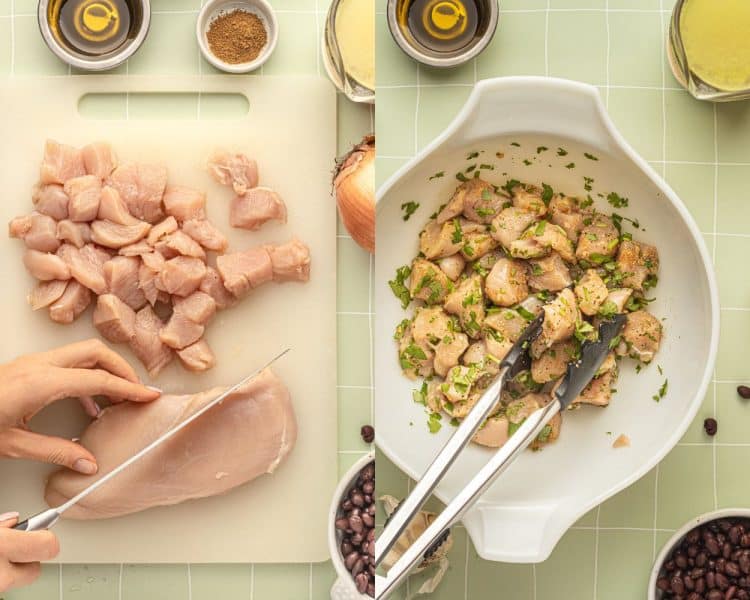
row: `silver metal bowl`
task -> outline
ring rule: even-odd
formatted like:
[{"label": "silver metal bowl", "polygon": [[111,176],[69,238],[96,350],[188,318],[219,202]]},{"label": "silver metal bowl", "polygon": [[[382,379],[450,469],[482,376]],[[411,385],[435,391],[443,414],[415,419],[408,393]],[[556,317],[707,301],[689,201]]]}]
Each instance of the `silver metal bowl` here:
[{"label": "silver metal bowl", "polygon": [[51,0],[40,0],[38,6],[38,23],[42,37],[49,48],[58,58],[70,65],[79,69],[91,71],[103,71],[112,69],[123,63],[139,49],[147,35],[150,27],[151,11],[150,0],[138,0],[138,4],[142,12],[141,22],[135,36],[129,39],[115,51],[99,56],[93,56],[77,52],[60,42],[53,32],[48,17],[48,11]]}]

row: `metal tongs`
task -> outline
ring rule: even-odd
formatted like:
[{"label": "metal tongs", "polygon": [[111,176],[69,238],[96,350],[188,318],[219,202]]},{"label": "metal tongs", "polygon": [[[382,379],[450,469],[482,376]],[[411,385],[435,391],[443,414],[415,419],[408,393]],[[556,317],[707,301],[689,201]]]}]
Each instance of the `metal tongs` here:
[{"label": "metal tongs", "polygon": [[[385,576],[376,575],[376,600],[383,600],[389,597],[404,580],[412,569],[424,560],[448,529],[459,520],[521,452],[540,434],[545,426],[555,415],[569,407],[599,370],[625,321],[625,315],[618,314],[600,324],[597,341],[583,342],[580,359],[569,365],[562,381],[552,393],[552,401],[529,415],[505,445],[501,447],[435,519],[432,523],[388,571]],[[527,361],[529,347],[542,331],[544,317],[544,312],[532,321],[502,361],[497,376],[440,451],[410,494],[391,516],[376,543],[375,567],[380,564],[456,459],[495,408],[505,385]]]}]

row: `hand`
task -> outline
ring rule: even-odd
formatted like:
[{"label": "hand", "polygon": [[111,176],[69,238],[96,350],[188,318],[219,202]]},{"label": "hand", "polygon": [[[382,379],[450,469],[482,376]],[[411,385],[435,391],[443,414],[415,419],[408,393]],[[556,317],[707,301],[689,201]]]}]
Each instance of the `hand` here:
[{"label": "hand", "polygon": [[17,523],[18,513],[7,513],[0,516],[0,593],[32,583],[40,574],[40,562],[54,558],[59,553],[59,545],[56,536],[49,531],[26,532],[10,529]]},{"label": "hand", "polygon": [[27,458],[64,466],[84,474],[94,474],[97,470],[96,459],[90,452],[78,444],[66,439],[34,433],[27,428],[28,421],[44,407],[62,398],[77,397],[93,403],[92,396],[103,395],[115,403],[127,400],[139,402],[155,400],[160,394],[158,390],[141,385],[132,366],[98,339],[92,339],[50,351],[24,356],[0,367],[0,383],[4,391],[0,401],[0,457]]}]

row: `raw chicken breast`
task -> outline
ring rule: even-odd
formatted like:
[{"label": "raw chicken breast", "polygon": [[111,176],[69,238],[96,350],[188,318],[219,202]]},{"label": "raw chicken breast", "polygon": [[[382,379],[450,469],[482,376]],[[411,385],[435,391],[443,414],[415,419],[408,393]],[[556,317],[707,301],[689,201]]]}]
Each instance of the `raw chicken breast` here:
[{"label": "raw chicken breast", "polygon": [[155,281],[159,272],[152,269],[144,263],[139,265],[138,277],[139,281],[138,285],[147,301],[153,306],[157,301],[159,295],[159,291],[156,286]]},{"label": "raw chicken breast", "polygon": [[166,261],[164,257],[161,253],[154,251],[149,252],[141,254],[140,257],[144,264],[150,269],[157,272],[162,269]]},{"label": "raw chicken breast", "polygon": [[67,145],[61,144],[53,140],[47,140],[45,146],[43,161],[40,170],[40,179],[43,184],[50,184],[52,183],[63,184],[69,179],[81,176],[86,174],[82,153],[79,149]]},{"label": "raw chicken breast", "polygon": [[126,162],[117,167],[112,173],[110,178],[112,186],[118,191],[125,202],[131,214],[139,219],[155,224],[163,218],[162,201],[167,179],[167,169],[161,165],[145,164]]},{"label": "raw chicken breast", "polygon": [[101,190],[101,180],[97,177],[93,175],[83,175],[83,176],[72,178],[67,180],[64,185],[64,192],[69,196],[68,215],[69,219],[76,222],[88,222],[94,220],[97,216],[99,209]]},{"label": "raw chicken breast", "polygon": [[244,195],[233,197],[230,208],[230,226],[251,230],[259,229],[263,224],[273,219],[286,224],[287,214],[286,207],[280,196],[274,191],[266,187],[256,187],[248,190]]},{"label": "raw chicken breast", "polygon": [[258,169],[255,161],[242,154],[232,154],[224,151],[214,152],[209,159],[208,164],[208,170],[212,177],[218,182],[223,185],[232,186],[236,194],[243,195],[250,189],[258,186]]},{"label": "raw chicken breast", "polygon": [[236,303],[237,298],[226,289],[219,273],[214,268],[209,266],[203,279],[200,286],[200,290],[211,296],[214,300],[218,309],[223,309],[228,308]]},{"label": "raw chicken breast", "polygon": [[57,225],[54,219],[46,215],[35,213],[13,219],[9,225],[9,233],[10,237],[22,239],[28,248],[42,252],[55,252],[60,244],[56,234],[57,232]]},{"label": "raw chicken breast", "polygon": [[154,250],[152,246],[148,243],[146,239],[143,239],[138,242],[121,247],[118,251],[118,255],[133,257],[142,256],[146,254],[152,254]]},{"label": "raw chicken breast", "polygon": [[58,220],[66,219],[68,215],[69,198],[65,192],[62,185],[56,184],[48,185],[36,185],[32,192],[32,201],[37,211]]},{"label": "raw chicken breast", "polygon": [[202,247],[194,240],[183,232],[179,230],[166,236],[160,241],[155,244],[155,249],[167,259],[173,258],[177,256],[186,256],[198,258],[205,262],[206,254]]},{"label": "raw chicken breast", "polygon": [[80,250],[71,244],[63,244],[58,250],[57,255],[68,265],[72,277],[85,286],[100,296],[108,291],[103,268],[106,261],[105,255],[91,244],[87,244]]},{"label": "raw chicken breast", "polygon": [[70,280],[71,274],[69,267],[60,257],[55,254],[45,253],[29,249],[24,254],[23,261],[26,268],[32,276],[41,281],[60,280]]},{"label": "raw chicken breast", "polygon": [[183,349],[176,352],[181,362],[186,369],[197,372],[208,370],[216,365],[216,359],[208,344],[204,339],[200,339],[199,341]]},{"label": "raw chicken breast", "polygon": [[67,324],[71,323],[87,308],[91,301],[91,293],[89,289],[75,280],[71,279],[67,284],[65,291],[60,298],[50,305],[49,310],[49,316],[54,321],[63,324]]},{"label": "raw chicken breast", "polygon": [[146,298],[139,284],[139,269],[141,262],[137,257],[115,256],[104,264],[103,270],[109,293],[115,296],[134,310],[138,310],[146,304]]},{"label": "raw chicken breast", "polygon": [[188,187],[175,185],[166,186],[163,197],[164,209],[167,215],[173,216],[180,222],[191,219],[204,219],[206,198],[205,193]]},{"label": "raw chicken breast", "polygon": [[271,259],[274,281],[280,282],[289,281],[298,281],[305,282],[309,280],[310,268],[310,262],[311,262],[309,249],[300,239],[295,238],[285,244],[275,245],[266,245],[265,247]]},{"label": "raw chicken breast", "polygon": [[95,142],[82,147],[82,155],[85,169],[88,174],[94,175],[103,180],[110,175],[117,165],[117,158],[109,143],[103,142]]},{"label": "raw chicken breast", "polygon": [[255,247],[242,252],[228,254],[217,257],[216,266],[225,286],[235,297],[240,298],[246,295],[252,289],[273,279],[273,271],[271,258],[265,247]]},{"label": "raw chicken breast", "polygon": [[200,291],[196,291],[184,298],[176,298],[174,301],[174,312],[178,312],[194,322],[204,325],[216,314],[216,303],[212,297],[204,292]]},{"label": "raw chicken breast", "polygon": [[206,272],[206,266],[200,259],[189,257],[179,256],[166,261],[162,269],[156,282],[157,289],[180,296],[186,296],[190,294],[198,288]]},{"label": "raw chicken breast", "polygon": [[108,221],[96,220],[91,223],[92,237],[93,241],[103,246],[116,249],[133,244],[144,238],[148,233],[151,227],[147,222],[140,221],[136,224],[130,225],[122,225]]},{"label": "raw chicken breast", "polygon": [[31,306],[32,310],[38,310],[48,306],[60,298],[64,292],[67,286],[67,281],[55,280],[39,282],[26,298]]},{"label": "raw chicken breast", "polygon": [[198,341],[203,335],[205,328],[202,324],[193,321],[178,311],[174,311],[171,316],[166,326],[161,329],[159,336],[162,342],[168,346],[175,349],[182,349]]},{"label": "raw chicken breast", "polygon": [[[156,506],[173,505],[187,500],[222,494],[261,475],[274,472],[293,448],[297,438],[297,425],[288,390],[270,370],[266,370],[241,389],[106,485],[97,490],[65,513],[65,517],[78,520],[109,518],[140,511]],[[164,396],[151,403],[126,402],[108,407],[82,434],[80,442],[96,456],[99,466],[98,476],[86,476],[65,469],[54,473],[48,481],[45,497],[49,506],[56,506],[72,497],[172,427],[204,406],[225,389],[216,388],[191,396]]]},{"label": "raw chicken breast", "polygon": [[105,294],[98,297],[93,316],[93,324],[104,338],[114,343],[127,343],[135,338],[135,319],[136,315],[133,309],[113,294]]},{"label": "raw chicken breast", "polygon": [[159,333],[164,324],[148,304],[137,312],[135,320],[135,336],[129,344],[133,352],[144,365],[151,378],[155,377],[170,363],[174,356],[173,351],[160,340]]},{"label": "raw chicken breast", "polygon": [[140,223],[140,220],[131,215],[125,202],[118,191],[114,187],[108,186],[104,186],[101,191],[99,208],[97,218],[100,220],[105,220],[122,225],[136,225]]},{"label": "raw chicken breast", "polygon": [[152,246],[156,245],[162,238],[178,230],[179,226],[176,220],[173,216],[169,216],[158,224],[154,225],[148,235],[147,239],[148,243]]},{"label": "raw chicken breast", "polygon": [[85,244],[91,242],[91,230],[88,223],[76,223],[70,220],[66,219],[57,223],[56,232],[56,236],[60,241],[69,243],[81,249]]},{"label": "raw chicken breast", "polygon": [[206,249],[222,253],[227,249],[228,243],[224,235],[208,221],[204,219],[192,219],[184,222],[181,230]]}]

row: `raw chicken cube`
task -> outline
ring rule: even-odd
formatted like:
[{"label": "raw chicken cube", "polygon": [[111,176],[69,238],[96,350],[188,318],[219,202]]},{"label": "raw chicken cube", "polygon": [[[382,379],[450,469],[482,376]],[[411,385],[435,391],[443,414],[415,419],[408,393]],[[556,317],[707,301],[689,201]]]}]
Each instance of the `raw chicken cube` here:
[{"label": "raw chicken cube", "polygon": [[26,298],[34,311],[48,306],[60,298],[64,292],[67,286],[67,281],[55,280],[39,282]]},{"label": "raw chicken cube", "polygon": [[140,220],[131,215],[127,205],[118,191],[113,187],[108,185],[103,187],[101,191],[99,208],[97,218],[100,220],[105,220],[122,225],[132,225],[139,224]]},{"label": "raw chicken cube", "polygon": [[580,233],[584,226],[584,222],[587,215],[580,210],[580,203],[578,199],[560,195],[554,195],[549,205],[550,221],[559,226],[565,231],[571,241],[577,243]]},{"label": "raw chicken cube", "polygon": [[49,315],[52,320],[59,323],[66,324],[72,323],[88,306],[91,301],[91,293],[89,289],[72,279],[68,281],[65,291],[49,308]]},{"label": "raw chicken cube", "polygon": [[519,239],[523,233],[535,220],[535,214],[529,211],[523,210],[516,207],[509,207],[502,210],[498,216],[493,219],[491,227],[491,235],[495,239],[506,249],[510,249],[512,243]]},{"label": "raw chicken cube", "polygon": [[109,292],[134,310],[138,310],[145,305],[146,301],[143,290],[139,287],[139,273],[140,261],[137,257],[115,256],[104,264],[104,275]]},{"label": "raw chicken cube", "polygon": [[95,142],[82,147],[82,155],[85,169],[88,174],[94,175],[103,180],[110,175],[117,165],[117,158],[110,144],[103,142]]},{"label": "raw chicken cube", "polygon": [[200,290],[211,296],[214,300],[218,309],[223,309],[228,308],[236,303],[237,298],[226,289],[219,273],[214,268],[209,266],[203,279],[200,286]]},{"label": "raw chicken cube", "polygon": [[45,253],[29,249],[25,253],[23,259],[24,265],[31,275],[40,281],[63,280],[68,280],[71,276],[70,268],[60,257],[55,254]]},{"label": "raw chicken cube", "polygon": [[564,375],[568,367],[568,363],[574,360],[576,356],[576,345],[573,340],[566,340],[566,341],[555,343],[550,348],[543,352],[539,358],[532,360],[531,367],[531,374],[534,381],[541,384],[558,379]]},{"label": "raw chicken cube", "polygon": [[286,243],[278,245],[266,245],[265,248],[271,259],[273,275],[273,280],[278,282],[293,281],[298,281],[305,282],[309,280],[310,268],[310,252],[308,247],[298,239],[295,238]]},{"label": "raw chicken cube", "polygon": [[105,247],[117,249],[133,244],[144,238],[148,233],[151,227],[149,223],[140,221],[136,224],[130,225],[122,225],[108,221],[96,220],[91,223],[92,237],[93,241]]},{"label": "raw chicken cube", "polygon": [[221,184],[228,186],[232,186],[236,194],[241,195],[245,194],[249,189],[254,188],[258,185],[258,169],[255,161],[242,154],[231,154],[227,152],[220,151],[215,153],[209,158],[208,165],[209,172],[214,179]]},{"label": "raw chicken cube", "polygon": [[567,266],[558,253],[553,252],[548,257],[536,260],[529,261],[530,270],[528,280],[529,286],[532,290],[539,291],[546,290],[551,292],[555,292],[571,285],[573,281]]},{"label": "raw chicken cube", "polygon": [[575,292],[581,312],[589,316],[596,315],[602,305],[607,299],[609,292],[604,282],[595,269],[588,269],[579,281],[575,287]]},{"label": "raw chicken cube", "polygon": [[173,351],[160,340],[159,333],[164,324],[148,304],[137,312],[135,320],[135,337],[130,341],[130,346],[134,353],[143,364],[151,377],[155,377],[170,363],[174,356]]},{"label": "raw chicken cube", "polygon": [[621,355],[626,354],[645,363],[651,362],[659,348],[661,341],[663,330],[662,326],[658,319],[643,309],[627,314],[627,319],[622,331],[622,341],[616,352]]},{"label": "raw chicken cube", "polygon": [[611,371],[592,380],[584,389],[578,397],[574,400],[572,404],[587,404],[595,406],[603,407],[608,405],[611,399],[612,393],[611,387],[615,377]]},{"label": "raw chicken cube", "polygon": [[464,331],[470,337],[475,339],[480,336],[483,323],[486,315],[484,294],[482,287],[482,276],[474,274],[460,282],[452,292],[446,298],[444,306],[445,311],[458,316]]},{"label": "raw chicken cube", "polygon": [[449,370],[457,365],[461,356],[469,345],[468,337],[462,333],[454,333],[441,339],[435,348],[434,369],[437,374],[443,377],[447,374]]},{"label": "raw chicken cube", "polygon": [[542,198],[542,190],[535,186],[520,184],[513,186],[512,193],[512,198],[513,206],[519,209],[529,211],[533,213],[538,217],[543,217],[547,212],[547,208]]},{"label": "raw chicken cube", "polygon": [[162,199],[167,181],[167,170],[164,166],[131,162],[120,164],[113,172],[110,178],[112,186],[117,190],[127,206],[130,213],[137,218],[153,224],[163,219]]},{"label": "raw chicken cube", "polygon": [[161,329],[159,336],[162,342],[172,348],[177,349],[182,349],[192,344],[201,338],[205,330],[204,326],[190,319],[178,311],[174,311],[165,327]]},{"label": "raw chicken cube", "polygon": [[199,259],[190,257],[179,256],[166,261],[157,279],[157,288],[169,293],[184,297],[189,295],[199,287],[202,280],[205,275],[206,269],[204,262]]},{"label": "raw chicken cube", "polygon": [[490,183],[478,178],[472,178],[459,185],[448,203],[437,216],[437,223],[442,224],[462,214],[468,219],[478,223],[489,224],[502,208],[504,198],[495,192],[495,188]]},{"label": "raw chicken cube", "polygon": [[146,300],[153,306],[156,304],[159,295],[159,291],[156,286],[156,279],[158,275],[158,271],[152,269],[144,263],[139,265],[138,276],[138,285]]},{"label": "raw chicken cube", "polygon": [[54,219],[46,215],[35,213],[31,213],[33,214],[15,218],[9,223],[9,233],[10,237],[22,239],[28,248],[42,252],[55,252],[60,244],[56,234],[57,232],[57,225]]},{"label": "raw chicken cube", "polygon": [[162,238],[178,230],[179,226],[175,217],[169,216],[159,223],[153,226],[148,235],[147,239],[148,243],[152,246],[156,245]]},{"label": "raw chicken cube", "polygon": [[63,186],[59,184],[51,184],[47,185],[36,185],[32,192],[32,201],[37,211],[58,220],[66,219],[68,215],[69,196],[65,193]]},{"label": "raw chicken cube", "polygon": [[166,186],[163,196],[164,209],[167,215],[173,216],[180,222],[191,219],[201,219],[205,218],[205,210],[206,198],[205,193],[188,187],[175,185]]},{"label": "raw chicken cube", "polygon": [[619,233],[610,218],[604,215],[598,214],[591,219],[591,222],[582,229],[578,239],[578,245],[576,249],[576,258],[599,264],[606,262],[607,258],[615,255],[619,241]]},{"label": "raw chicken cube", "polygon": [[81,176],[86,174],[82,153],[79,149],[73,147],[68,145],[60,144],[53,140],[46,140],[43,161],[40,170],[40,179],[43,184],[50,184],[52,183],[63,184],[69,179]]},{"label": "raw chicken cube", "polygon": [[443,258],[438,261],[438,265],[440,268],[446,275],[449,279],[455,282],[463,272],[466,265],[466,261],[460,252],[456,254]]},{"label": "raw chicken cube", "polygon": [[580,314],[574,293],[569,288],[565,288],[550,302],[543,307],[545,315],[541,333],[537,339],[532,342],[530,355],[534,358],[539,358],[543,352],[557,342],[562,342],[573,336],[576,326],[580,319]]},{"label": "raw chicken cube", "polygon": [[643,290],[648,278],[654,276],[658,273],[659,263],[658,251],[654,246],[629,240],[622,240],[617,257],[617,264],[620,271],[623,275],[622,285],[637,290]]},{"label": "raw chicken cube", "polygon": [[248,190],[244,195],[234,197],[230,206],[230,225],[237,228],[256,230],[269,220],[276,220],[286,224],[287,214],[286,207],[279,194],[267,187],[256,187]]},{"label": "raw chicken cube", "polygon": [[193,239],[206,249],[222,253],[226,250],[228,243],[224,235],[206,219],[192,219],[184,222],[182,226],[182,230]]},{"label": "raw chicken cube", "polygon": [[72,178],[67,180],[64,185],[64,191],[69,196],[68,214],[68,218],[75,222],[89,222],[96,219],[99,209],[101,190],[101,180],[97,177],[93,175],[83,175],[83,176]]},{"label": "raw chicken cube", "polygon": [[144,264],[149,268],[154,271],[159,272],[163,267],[166,261],[166,260],[162,254],[153,250],[152,252],[146,253],[141,254],[140,257]]},{"label": "raw chicken cube", "polygon": [[412,264],[410,278],[410,294],[412,299],[418,299],[423,301],[428,304],[436,304],[441,303],[452,286],[449,282],[448,278],[438,266],[432,262],[421,258],[416,258]]},{"label": "raw chicken cube", "polygon": [[196,291],[184,298],[176,298],[174,301],[174,312],[178,312],[187,318],[198,324],[205,325],[214,315],[216,311],[216,304],[213,298],[204,292],[200,291]]},{"label": "raw chicken cube", "polygon": [[526,268],[523,262],[514,259],[500,258],[492,268],[484,282],[486,295],[498,306],[512,306],[524,300],[529,294],[527,279]]},{"label": "raw chicken cube", "polygon": [[80,283],[99,295],[106,293],[108,288],[104,275],[104,264],[108,259],[91,244],[86,244],[81,250],[70,244],[63,244],[58,250],[57,255],[69,266],[71,276]]},{"label": "raw chicken cube", "polygon": [[155,244],[155,249],[167,259],[173,258],[180,255],[198,258],[204,261],[206,260],[206,255],[204,250],[197,242],[180,230],[171,233]]},{"label": "raw chicken cube", "polygon": [[118,255],[136,257],[154,253],[153,247],[148,243],[146,239],[142,239],[137,242],[119,248]]},{"label": "raw chicken cube", "polygon": [[91,242],[91,230],[88,223],[76,223],[70,220],[66,219],[57,223],[56,232],[56,236],[60,241],[69,243],[81,249],[85,244]]},{"label": "raw chicken cube", "polygon": [[205,340],[202,337],[200,340],[176,352],[184,367],[191,371],[198,372],[207,370],[213,367],[216,363],[216,359],[211,349]]},{"label": "raw chicken cube", "polygon": [[463,235],[459,219],[454,219],[441,225],[434,220],[430,221],[420,234],[420,250],[428,260],[443,258],[455,254],[460,251],[463,245]]},{"label": "raw chicken cube", "polygon": [[113,294],[105,294],[98,297],[95,309],[93,313],[93,324],[104,338],[114,343],[128,343],[135,338],[135,319],[136,315],[133,309]]},{"label": "raw chicken cube", "polygon": [[274,275],[271,258],[265,247],[255,247],[245,251],[217,256],[216,267],[222,278],[225,288],[238,298],[245,296],[252,289],[262,284],[272,280]]}]

